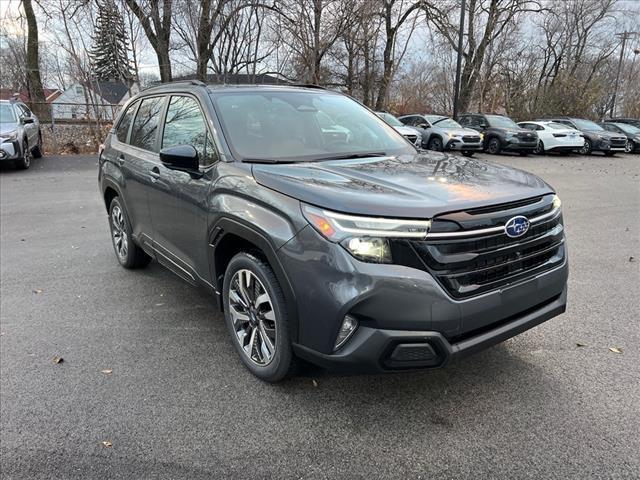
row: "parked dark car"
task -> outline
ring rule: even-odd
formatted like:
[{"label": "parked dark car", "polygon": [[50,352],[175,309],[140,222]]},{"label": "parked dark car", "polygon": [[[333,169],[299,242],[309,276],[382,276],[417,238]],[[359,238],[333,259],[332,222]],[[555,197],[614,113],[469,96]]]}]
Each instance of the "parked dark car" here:
[{"label": "parked dark car", "polygon": [[413,114],[400,117],[399,120],[409,127],[418,129],[422,135],[422,148],[431,150],[440,151],[457,150],[462,152],[466,156],[472,156],[474,152],[482,150],[482,135],[474,130],[468,128],[464,128],[454,120],[448,117],[440,115],[430,115]]},{"label": "parked dark car", "polygon": [[640,119],[632,118],[613,118],[605,120],[608,122],[623,123],[632,125],[638,128],[640,128]]},{"label": "parked dark car", "polygon": [[39,120],[24,103],[12,100],[0,100],[0,162],[10,162],[19,169],[26,169],[30,167],[32,158],[41,158],[43,151]]},{"label": "parked dark car", "polygon": [[513,120],[508,117],[501,115],[477,113],[467,113],[460,115],[458,121],[462,126],[476,130],[484,135],[484,148],[488,153],[495,154],[505,151],[512,151],[524,156],[535,151],[538,145],[539,139],[535,132],[519,127]]},{"label": "parked dark car", "polygon": [[[322,89],[287,86],[207,86],[199,82],[168,83],[144,91],[129,100],[106,139],[99,161],[99,188],[108,213],[112,242],[118,261],[126,268],[143,267],[154,258],[188,282],[203,287],[217,298],[233,343],[246,368],[262,379],[276,382],[292,371],[298,358],[329,368],[367,373],[439,366],[512,337],[565,311],[568,268],[561,205],[552,187],[534,175],[499,165],[436,153],[421,153],[374,113],[347,96]],[[339,141],[323,135],[316,113],[321,111],[350,133]]]},{"label": "parked dark car", "polygon": [[603,122],[599,124],[607,131],[620,134],[625,135],[627,139],[627,143],[625,149],[626,154],[640,151],[640,128],[636,127],[631,124],[626,123],[608,122]]},{"label": "parked dark car", "polygon": [[620,134],[609,132],[599,125],[591,120],[566,117],[556,117],[543,120],[564,124],[582,132],[585,138],[585,142],[583,148],[578,152],[583,155],[589,155],[596,150],[602,152],[607,156],[612,156],[617,152],[624,152],[627,141],[626,136]]}]

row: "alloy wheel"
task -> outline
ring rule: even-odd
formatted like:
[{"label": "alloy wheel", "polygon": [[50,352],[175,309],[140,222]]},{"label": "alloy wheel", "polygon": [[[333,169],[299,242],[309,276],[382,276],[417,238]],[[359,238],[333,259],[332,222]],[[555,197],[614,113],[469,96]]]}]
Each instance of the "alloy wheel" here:
[{"label": "alloy wheel", "polygon": [[229,290],[229,309],[236,338],[246,356],[256,365],[265,366],[271,362],[276,352],[276,338],[277,332],[275,311],[270,297],[265,287],[254,273],[246,269],[241,269],[235,273],[231,280]]},{"label": "alloy wheel", "polygon": [[628,140],[625,146],[625,153],[630,153],[634,150],[634,146],[633,141],[629,140]]},{"label": "alloy wheel", "polygon": [[125,227],[124,215],[119,205],[115,205],[112,210],[111,214],[112,236],[115,249],[118,256],[122,262],[125,262],[128,254],[128,236]]},{"label": "alloy wheel", "polygon": [[543,154],[544,152],[544,145],[542,141],[539,141],[533,153],[539,155]]},{"label": "alloy wheel", "polygon": [[33,156],[31,151],[26,142],[23,145],[23,164],[25,168],[28,168],[30,165],[32,157]]}]

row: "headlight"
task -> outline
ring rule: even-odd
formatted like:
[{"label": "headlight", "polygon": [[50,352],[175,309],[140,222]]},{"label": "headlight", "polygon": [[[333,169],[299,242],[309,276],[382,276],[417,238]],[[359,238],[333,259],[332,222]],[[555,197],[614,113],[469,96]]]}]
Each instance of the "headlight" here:
[{"label": "headlight", "polygon": [[304,216],[315,229],[328,240],[338,243],[356,258],[363,261],[379,263],[392,263],[389,238],[425,238],[431,225],[429,220],[396,219],[350,215],[329,211],[308,205],[302,205],[302,211]]},{"label": "headlight", "polygon": [[3,137],[8,140],[16,140],[18,136],[18,134],[17,130],[13,130],[15,131],[3,132],[1,135],[0,133],[0,137]]},{"label": "headlight", "polygon": [[449,138],[459,138],[463,135],[457,134],[452,134],[450,133],[448,134]]},{"label": "headlight", "polygon": [[557,195],[554,195],[553,200],[553,209],[556,210],[561,208],[562,203],[560,199]]},{"label": "headlight", "polygon": [[482,133],[479,134],[481,141],[485,140],[484,139],[484,134]]}]

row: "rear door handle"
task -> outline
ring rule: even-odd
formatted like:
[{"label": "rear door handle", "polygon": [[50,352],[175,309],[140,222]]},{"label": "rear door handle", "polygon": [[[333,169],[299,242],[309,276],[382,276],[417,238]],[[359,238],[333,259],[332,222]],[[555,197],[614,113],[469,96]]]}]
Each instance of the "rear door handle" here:
[{"label": "rear door handle", "polygon": [[149,172],[150,176],[152,177],[152,181],[157,181],[160,177],[160,171],[158,167],[156,166],[157,167],[153,167]]},{"label": "rear door handle", "polygon": [[124,165],[125,161],[125,159],[123,155],[120,155],[117,159],[119,165],[122,166]]}]

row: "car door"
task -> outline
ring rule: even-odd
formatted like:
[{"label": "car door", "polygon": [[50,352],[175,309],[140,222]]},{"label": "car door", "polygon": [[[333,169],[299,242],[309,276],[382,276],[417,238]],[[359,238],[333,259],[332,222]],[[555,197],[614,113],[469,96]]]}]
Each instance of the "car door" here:
[{"label": "car door", "polygon": [[119,124],[124,123],[131,110],[132,122],[127,142],[120,142],[114,145],[118,151],[116,161],[120,166],[122,172],[123,194],[128,215],[131,223],[134,236],[144,249],[152,248],[153,228],[149,208],[149,197],[152,190],[158,188],[157,180],[152,173],[153,168],[160,164],[159,155],[159,127],[161,115],[165,105],[166,97],[161,95],[146,97],[130,106]]},{"label": "car door", "polygon": [[186,280],[194,282],[198,276],[201,280],[209,279],[207,215],[207,192],[217,178],[217,164],[218,156],[201,105],[196,97],[186,94],[172,94],[169,100],[163,125],[161,141],[161,148],[183,145],[192,145],[198,153],[200,170],[198,174],[172,169],[160,164],[154,167],[157,177],[155,188],[149,198],[149,202],[154,234],[154,247],[160,261]]}]

